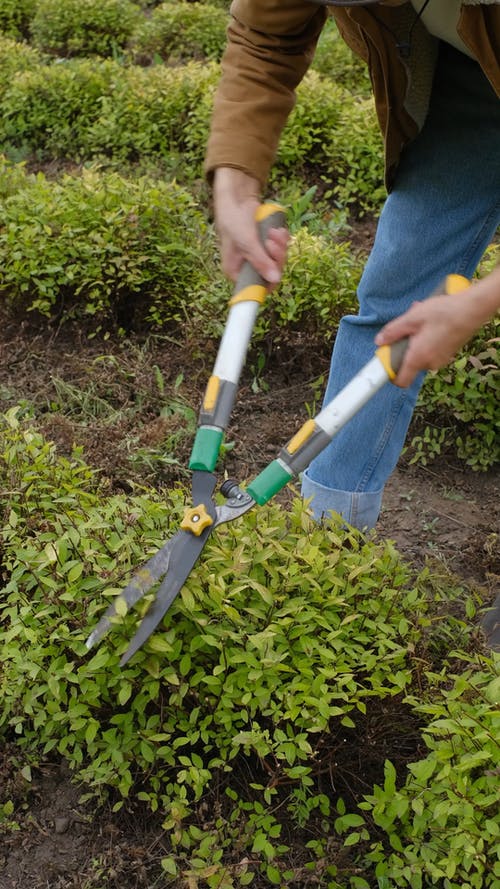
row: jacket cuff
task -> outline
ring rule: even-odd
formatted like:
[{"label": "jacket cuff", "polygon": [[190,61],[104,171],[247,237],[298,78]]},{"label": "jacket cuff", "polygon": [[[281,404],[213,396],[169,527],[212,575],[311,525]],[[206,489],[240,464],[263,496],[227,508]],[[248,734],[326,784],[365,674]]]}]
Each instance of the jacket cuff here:
[{"label": "jacket cuff", "polygon": [[261,140],[246,134],[244,138],[236,137],[234,133],[228,133],[213,131],[209,139],[204,164],[204,173],[209,183],[212,183],[215,171],[218,167],[227,167],[240,170],[256,179],[262,189],[265,187],[274,158],[274,153],[265,150]]}]

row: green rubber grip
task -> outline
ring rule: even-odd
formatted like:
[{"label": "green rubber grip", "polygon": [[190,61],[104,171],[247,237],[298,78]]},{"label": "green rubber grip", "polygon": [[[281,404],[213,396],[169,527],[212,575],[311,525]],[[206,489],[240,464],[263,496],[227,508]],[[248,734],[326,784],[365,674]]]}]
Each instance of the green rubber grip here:
[{"label": "green rubber grip", "polygon": [[247,491],[250,495],[259,505],[263,505],[267,502],[293,478],[293,472],[287,470],[283,464],[278,460],[274,460],[253,480],[247,488]]},{"label": "green rubber grip", "polygon": [[224,433],[222,429],[200,426],[197,431],[194,442],[188,467],[192,470],[202,470],[212,472],[216,465]]}]

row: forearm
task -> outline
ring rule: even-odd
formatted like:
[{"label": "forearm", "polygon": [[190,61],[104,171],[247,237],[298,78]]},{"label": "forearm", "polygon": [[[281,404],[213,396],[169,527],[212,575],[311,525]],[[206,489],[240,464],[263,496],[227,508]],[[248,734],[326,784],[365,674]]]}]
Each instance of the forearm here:
[{"label": "forearm", "polygon": [[462,293],[464,318],[470,329],[471,335],[490,320],[500,309],[500,264],[487,276],[473,283],[470,289]]}]

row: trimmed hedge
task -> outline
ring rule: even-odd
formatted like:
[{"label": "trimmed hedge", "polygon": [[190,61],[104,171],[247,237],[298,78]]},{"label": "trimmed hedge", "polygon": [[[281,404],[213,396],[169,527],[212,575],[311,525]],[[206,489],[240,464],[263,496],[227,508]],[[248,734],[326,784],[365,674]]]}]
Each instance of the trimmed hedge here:
[{"label": "trimmed hedge", "polygon": [[161,183],[145,179],[127,180],[114,173],[84,170],[81,176],[64,176],[59,182],[49,182],[41,175],[26,178],[23,189],[18,169],[4,164],[0,169],[0,193],[3,198],[0,213],[0,294],[16,311],[35,310],[51,318],[59,316],[63,318],[96,316],[98,320],[115,317],[120,306],[128,318],[150,318],[159,323],[179,316],[188,294],[199,289],[205,280],[205,270],[200,255],[206,232],[204,220],[191,195],[174,183]]},{"label": "trimmed hedge", "polygon": [[[0,99],[0,132],[2,142],[11,148],[28,147],[42,157],[81,160],[103,155],[113,159],[130,160],[147,157],[170,158],[181,156],[189,139],[190,117],[219,76],[217,66],[193,62],[175,69],[156,67],[151,69],[125,68],[111,60],[76,59],[23,71],[15,76]],[[202,143],[197,148],[199,175],[204,151]],[[204,127],[205,139],[208,134],[208,117]]]},{"label": "trimmed hedge", "polygon": [[153,10],[150,17],[146,18],[135,30],[130,40],[129,47],[132,60],[140,64],[150,64],[159,60],[174,62],[205,58],[220,61],[226,42],[226,31],[228,23],[228,14],[224,9],[181,0],[175,3],[162,3]]},{"label": "trimmed hedge", "polygon": [[[36,310],[50,318],[85,318],[92,314],[100,321],[115,318],[118,310],[139,323],[146,318],[160,326],[167,320],[177,317],[185,304],[191,304],[190,317],[195,321],[205,317],[205,330],[213,330],[225,319],[230,286],[215,263],[217,255],[214,232],[206,226],[203,213],[189,193],[173,183],[160,183],[144,177],[134,180],[95,168],[50,183],[42,174],[27,176],[21,165],[0,162],[0,292],[14,311]],[[293,238],[282,284],[255,325],[256,342],[271,330],[304,327],[312,334],[330,338],[342,314],[354,308],[356,286],[361,270],[361,259],[352,253],[348,244],[334,244],[301,228]]]},{"label": "trimmed hedge", "polygon": [[[180,179],[188,182],[201,175],[213,104],[213,95],[221,72],[217,62],[191,62],[174,68],[156,66],[145,69],[134,66],[126,68],[111,60],[74,59],[58,64],[31,66],[12,77],[14,62],[6,65],[10,80],[0,98],[0,142],[9,152],[30,151],[41,157],[81,160],[99,157],[122,162],[132,162],[149,158],[165,160]],[[332,187],[337,200],[346,207],[354,203],[365,212],[379,207],[384,194],[382,145],[371,100],[357,102],[347,90],[311,71],[299,88],[297,104],[284,131],[271,177],[271,184],[277,184],[283,176],[305,178],[312,172]],[[28,67],[23,58],[20,69]]]},{"label": "trimmed hedge", "polygon": [[29,38],[31,22],[36,12],[38,4],[38,0],[0,0],[0,29],[4,34],[16,39],[25,39]]},{"label": "trimmed hedge", "polygon": [[314,71],[309,71],[297,91],[297,102],[282,135],[272,176],[275,180],[284,172],[298,174],[310,183],[311,175],[327,184],[331,184],[339,202],[344,205],[356,204],[365,212],[373,212],[380,207],[385,196],[383,177],[383,145],[376,118],[373,99],[361,100],[354,97],[344,88]]},{"label": "trimmed hedge", "polygon": [[2,96],[10,85],[15,76],[27,71],[39,70],[44,63],[45,57],[35,49],[25,43],[19,42],[10,37],[7,37],[0,34],[0,96]]},{"label": "trimmed hedge", "polygon": [[[458,625],[442,606],[427,570],[415,579],[389,542],[377,544],[333,523],[322,527],[312,521],[298,497],[287,512],[272,503],[217,531],[161,626],[123,670],[118,661],[137,625],[137,612],[122,617],[96,651],[87,652],[84,641],[111,597],[119,593],[135,568],[162,544],[170,526],[177,529],[184,505],[184,491],[173,491],[169,500],[147,491],[133,497],[105,495],[78,452],[64,460],[14,407],[0,418],[0,481],[6,494],[0,525],[5,583],[0,608],[0,737],[17,745],[21,762],[58,754],[87,785],[91,797],[111,798],[117,811],[127,800],[161,813],[170,848],[162,862],[165,886],[177,886],[186,873],[196,873],[210,888],[246,886],[258,874],[264,885],[302,884],[310,878],[329,889],[368,889],[373,885],[420,889],[494,889],[499,877],[500,829],[497,794],[499,661],[477,655],[477,663],[454,651],[455,675],[444,664],[441,675],[433,674],[423,642],[437,620],[456,638]],[[352,798],[352,743],[367,724],[369,712],[379,713],[376,728],[382,782]],[[403,772],[398,743],[405,729],[398,720],[404,708],[415,734],[417,713],[427,750]],[[4,811],[15,816],[13,803],[2,801]],[[389,756],[399,761],[399,774]]]},{"label": "trimmed hedge", "polygon": [[97,55],[109,57],[124,49],[133,31],[143,17],[140,8],[130,0],[37,0],[37,8],[30,27],[31,38],[35,46],[48,53],[63,57]]}]

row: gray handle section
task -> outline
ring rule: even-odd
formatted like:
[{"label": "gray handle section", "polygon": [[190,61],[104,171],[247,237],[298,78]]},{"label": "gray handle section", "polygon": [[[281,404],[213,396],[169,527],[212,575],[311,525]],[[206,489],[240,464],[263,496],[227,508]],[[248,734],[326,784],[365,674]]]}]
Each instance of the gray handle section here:
[{"label": "gray handle section", "polygon": [[397,375],[402,365],[409,343],[409,338],[406,337],[394,343],[390,347],[390,361],[393,372]]}]

